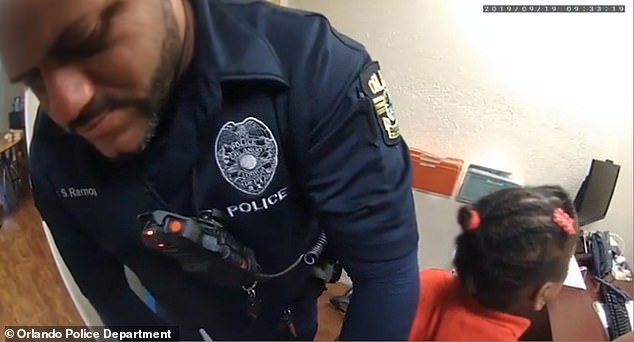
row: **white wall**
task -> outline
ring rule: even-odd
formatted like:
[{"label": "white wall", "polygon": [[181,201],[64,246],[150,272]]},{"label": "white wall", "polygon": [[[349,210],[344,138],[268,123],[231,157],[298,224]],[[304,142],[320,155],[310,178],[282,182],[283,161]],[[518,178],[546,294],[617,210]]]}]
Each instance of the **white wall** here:
[{"label": "white wall", "polygon": [[[611,159],[622,165],[622,171],[608,217],[593,227],[617,231],[627,242],[627,258],[632,261],[632,122],[633,108],[632,5],[628,2],[625,14],[548,13],[544,14],[483,14],[482,1],[446,0],[352,0],[338,1],[288,0],[288,6],[317,11],[326,15],[339,30],[363,42],[382,65],[384,77],[390,86],[403,133],[410,145],[441,155],[462,158],[468,163],[480,163],[510,171],[526,184],[559,183],[574,195],[587,171],[592,158]],[[421,235],[421,262],[423,266],[446,266],[453,237],[457,230],[454,217],[458,205],[453,201],[417,194],[416,198]],[[576,1],[575,4],[606,4],[611,1]],[[568,4],[550,0],[549,4]],[[536,1],[521,1],[528,5]]]},{"label": "white wall", "polygon": [[26,90],[24,95],[25,101],[25,134],[27,141],[27,146],[30,147],[33,132],[33,128],[37,110],[39,105],[39,102],[36,96],[30,90]]}]

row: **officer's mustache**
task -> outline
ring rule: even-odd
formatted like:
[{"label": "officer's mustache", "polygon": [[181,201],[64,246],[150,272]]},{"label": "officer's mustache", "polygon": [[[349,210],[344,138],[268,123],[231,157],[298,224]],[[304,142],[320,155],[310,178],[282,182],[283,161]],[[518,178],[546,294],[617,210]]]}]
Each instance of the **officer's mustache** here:
[{"label": "officer's mustache", "polygon": [[152,115],[151,102],[148,98],[125,98],[103,97],[95,97],[80,111],[79,115],[68,124],[68,128],[70,132],[75,133],[81,128],[90,123],[94,119],[113,110],[122,109],[131,109],[141,114],[150,116]]}]

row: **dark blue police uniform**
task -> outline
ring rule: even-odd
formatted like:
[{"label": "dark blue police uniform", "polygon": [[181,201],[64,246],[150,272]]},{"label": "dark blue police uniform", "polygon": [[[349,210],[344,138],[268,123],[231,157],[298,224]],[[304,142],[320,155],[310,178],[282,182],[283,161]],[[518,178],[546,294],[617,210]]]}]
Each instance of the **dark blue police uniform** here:
[{"label": "dark blue police uniform", "polygon": [[[415,310],[418,289],[417,260],[418,235],[410,183],[410,169],[407,146],[401,137],[387,89],[379,67],[360,44],[334,30],[323,16],[261,3],[235,3],[192,0],[195,16],[195,55],[190,68],[179,81],[164,112],[156,138],[143,154],[127,160],[105,160],[80,138],[61,131],[45,114],[37,117],[31,151],[33,185],[36,203],[81,291],[108,325],[176,324],[184,331],[204,328],[214,340],[292,339],[288,329],[278,327],[281,309],[293,308],[298,339],[312,339],[316,329],[315,301],[324,287],[301,268],[291,276],[261,284],[257,289],[262,311],[256,320],[245,315],[243,290],[215,287],[183,271],[172,259],[142,246],[137,214],[161,208],[195,217],[200,210],[214,208],[224,212],[227,228],[236,238],[254,250],[263,269],[272,274],[285,268],[312,245],[319,228],[327,232],[329,248],[355,281],[355,295],[341,339],[405,339]],[[132,293],[125,278],[123,264],[134,272],[162,309],[159,318]]]}]

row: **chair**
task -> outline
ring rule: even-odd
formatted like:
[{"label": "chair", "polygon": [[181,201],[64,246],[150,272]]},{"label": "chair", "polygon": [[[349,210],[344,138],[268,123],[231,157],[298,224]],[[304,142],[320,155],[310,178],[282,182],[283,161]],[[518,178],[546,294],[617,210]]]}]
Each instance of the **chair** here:
[{"label": "chair", "polygon": [[4,150],[0,155],[0,204],[5,214],[12,213],[19,202],[24,189],[22,177],[21,177],[17,167],[16,157],[15,159],[12,149]]}]

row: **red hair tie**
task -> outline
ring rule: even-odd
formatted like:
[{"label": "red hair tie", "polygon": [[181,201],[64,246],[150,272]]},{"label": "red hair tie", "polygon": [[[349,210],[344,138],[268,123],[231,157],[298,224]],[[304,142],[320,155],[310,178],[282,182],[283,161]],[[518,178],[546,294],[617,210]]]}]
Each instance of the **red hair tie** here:
[{"label": "red hair tie", "polygon": [[480,225],[480,221],[481,221],[479,213],[474,209],[470,209],[470,221],[467,230],[472,231],[478,229]]},{"label": "red hair tie", "polygon": [[561,229],[569,235],[576,235],[576,231],[574,221],[564,210],[560,208],[556,208],[553,213],[552,218],[553,222],[558,225]]}]

